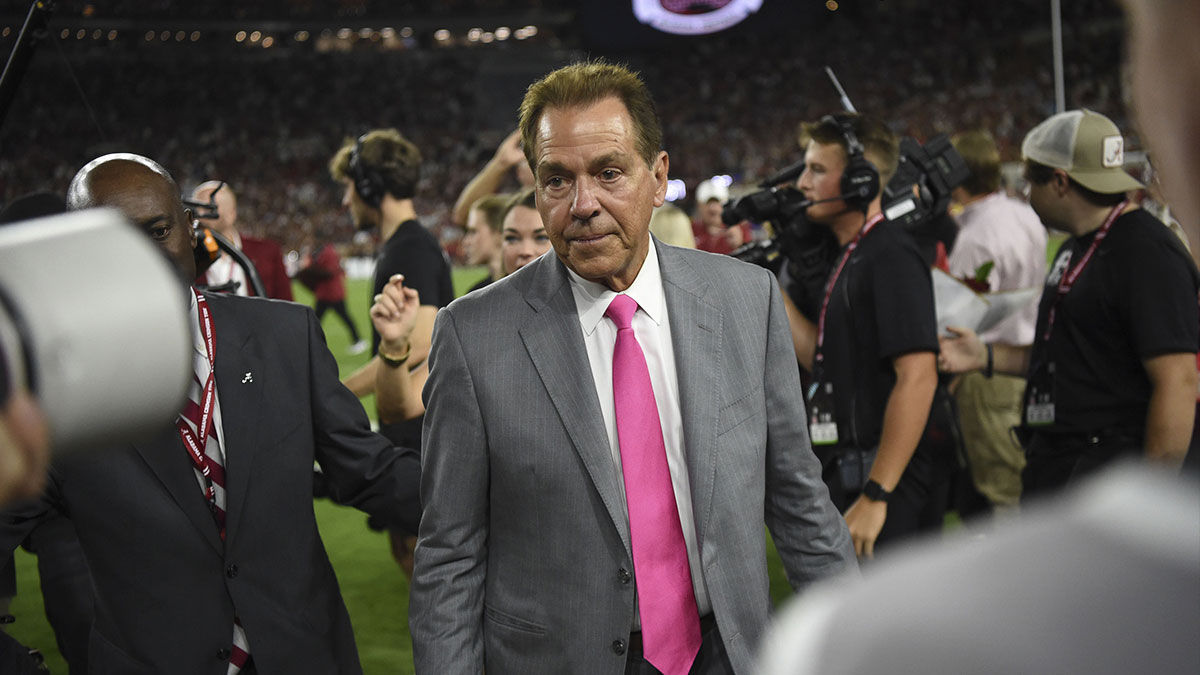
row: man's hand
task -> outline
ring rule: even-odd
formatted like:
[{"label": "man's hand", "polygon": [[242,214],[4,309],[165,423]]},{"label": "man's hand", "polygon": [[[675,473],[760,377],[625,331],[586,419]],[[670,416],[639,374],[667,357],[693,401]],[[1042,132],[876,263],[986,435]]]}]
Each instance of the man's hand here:
[{"label": "man's hand", "polygon": [[392,276],[379,294],[375,296],[375,301],[369,313],[375,328],[381,339],[379,352],[392,356],[408,351],[409,337],[414,327],[420,302],[418,291],[403,285],[404,276],[398,274]]},{"label": "man's hand", "polygon": [[874,544],[880,533],[887,517],[887,502],[870,500],[860,495],[845,513],[845,518],[854,546],[856,554],[861,558],[873,558]]},{"label": "man's hand", "polygon": [[44,488],[49,457],[49,433],[44,415],[33,399],[23,389],[14,392],[0,412],[0,506],[12,500],[37,496]]},{"label": "man's hand", "polygon": [[975,332],[966,328],[949,326],[945,329],[954,337],[939,336],[939,342],[940,352],[938,356],[938,369],[944,372],[953,373],[963,373],[984,368],[987,364],[987,356],[986,347]]}]

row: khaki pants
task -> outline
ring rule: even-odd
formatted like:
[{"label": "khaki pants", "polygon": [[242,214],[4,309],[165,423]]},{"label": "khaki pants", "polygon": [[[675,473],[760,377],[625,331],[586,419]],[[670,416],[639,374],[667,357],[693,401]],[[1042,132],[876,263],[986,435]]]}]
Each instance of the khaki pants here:
[{"label": "khaki pants", "polygon": [[976,488],[996,509],[1005,509],[1017,506],[1021,495],[1021,473],[1026,463],[1024,450],[1017,442],[1010,430],[1020,423],[1022,398],[1025,387],[1025,379],[1003,375],[995,375],[989,379],[978,373],[968,373],[962,377],[955,391],[966,453],[972,478]]}]

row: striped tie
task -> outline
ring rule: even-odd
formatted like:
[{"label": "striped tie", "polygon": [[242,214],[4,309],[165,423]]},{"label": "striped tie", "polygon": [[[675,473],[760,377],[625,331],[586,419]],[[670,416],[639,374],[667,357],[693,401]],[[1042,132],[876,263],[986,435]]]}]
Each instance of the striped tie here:
[{"label": "striped tie", "polygon": [[[221,539],[225,541],[226,505],[226,483],[223,452],[221,448],[214,418],[217,405],[214,385],[212,411],[207,429],[200,429],[202,418],[202,404],[205,386],[211,376],[211,365],[205,354],[196,352],[193,359],[194,373],[185,404],[180,417],[194,436],[203,444],[207,473],[193,461],[194,470],[201,488],[202,494],[208,502]],[[235,615],[231,650],[227,675],[237,675],[251,659],[247,636],[239,620]]]}]

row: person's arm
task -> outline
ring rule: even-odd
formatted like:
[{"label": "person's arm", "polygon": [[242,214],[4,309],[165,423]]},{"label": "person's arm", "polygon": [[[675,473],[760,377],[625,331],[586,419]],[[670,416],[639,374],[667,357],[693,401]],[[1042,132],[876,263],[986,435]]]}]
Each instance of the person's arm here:
[{"label": "person's arm", "polygon": [[378,518],[389,527],[415,532],[421,518],[420,485],[421,459],[416,449],[394,447],[387,439],[372,431],[363,407],[337,379],[337,364],[325,343],[324,334],[314,312],[308,307],[294,306],[303,311],[307,322],[309,389],[306,399],[311,406],[315,457],[324,475],[331,499],[336,503],[353,507]]},{"label": "person's arm", "polygon": [[9,399],[0,410],[0,506],[17,499],[34,497],[41,493],[46,481],[46,472],[49,459],[49,434],[44,414],[30,395],[22,389],[11,393]]},{"label": "person's arm", "polygon": [[803,315],[782,287],[780,291],[791,335],[791,339],[797,360],[803,368],[810,373],[812,372],[816,343],[816,326]]},{"label": "person's arm", "polygon": [[342,378],[342,384],[353,393],[356,397],[361,398],[374,393],[377,379],[377,371],[380,361],[378,357],[374,357],[356,371]]},{"label": "person's arm", "polygon": [[[403,275],[395,275],[389,281],[370,309],[370,316],[377,332],[380,336],[379,354],[389,358],[393,363],[380,359],[376,369],[376,381],[375,388],[377,409],[380,423],[388,424],[402,421],[420,416],[425,411],[419,393],[408,367],[411,351],[410,335],[413,329],[419,306],[419,296],[416,290],[403,287]],[[427,371],[422,367],[423,374]]]},{"label": "person's arm", "polygon": [[[938,370],[949,373],[962,373],[987,369],[988,347],[975,332],[967,328],[947,325],[946,329],[952,336],[939,336],[939,344],[940,352],[937,359]],[[992,372],[1021,377],[1027,375],[1031,348],[1027,346],[1018,346],[1001,343],[992,343]]]},{"label": "person's arm", "polygon": [[798,591],[813,582],[847,571],[857,572],[857,563],[846,524],[829,499],[828,490],[821,478],[821,466],[811,449],[798,369],[794,365],[795,354],[789,339],[784,297],[773,277],[764,271],[766,290],[770,295],[766,319],[766,352],[762,375],[765,400],[766,456],[765,519],[793,589]]},{"label": "person's arm", "polygon": [[1144,450],[1147,458],[1174,467],[1180,466],[1187,452],[1193,429],[1197,388],[1196,354],[1192,353],[1175,353],[1161,355],[1143,360],[1152,390],[1147,412]]},{"label": "person's arm", "polygon": [[460,226],[466,223],[471,205],[480,198],[496,193],[503,182],[506,174],[512,167],[525,160],[521,145],[520,130],[515,130],[508,135],[497,149],[493,157],[485,166],[464,188],[455,202],[451,215],[451,221]]},{"label": "person's arm", "polygon": [[466,674],[483,672],[483,611],[488,551],[490,466],[486,433],[473,378],[453,316],[449,310],[438,315],[431,357],[422,453],[422,493],[424,509],[415,556],[410,603],[410,623],[416,672]]},{"label": "person's arm", "polygon": [[[893,365],[897,379],[886,404],[878,452],[868,478],[878,483],[884,490],[890,492],[894,490],[906,468],[923,433],[937,384],[935,358],[933,352],[914,352],[894,358]],[[873,547],[887,517],[887,502],[875,501],[860,495],[846,512],[845,516],[857,554],[867,558],[873,557]]]}]

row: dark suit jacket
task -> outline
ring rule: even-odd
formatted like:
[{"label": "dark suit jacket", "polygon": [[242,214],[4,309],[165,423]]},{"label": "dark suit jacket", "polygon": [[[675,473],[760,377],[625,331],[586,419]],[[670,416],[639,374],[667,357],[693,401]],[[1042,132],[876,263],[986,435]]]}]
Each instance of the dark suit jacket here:
[{"label": "dark suit jacket", "polygon": [[245,628],[259,673],[361,673],[350,623],[318,531],[312,507],[313,460],[320,462],[336,500],[413,528],[419,509],[416,493],[419,460],[371,432],[361,404],[339,383],[337,369],[312,310],[292,303],[209,294],[216,337],[216,373],[227,459],[228,516],[226,541],[222,543],[174,424],[144,442],[56,458],[47,492],[38,503],[5,512],[0,520],[0,553],[13,549],[38,518],[57,508],[73,520],[91,569],[96,591],[95,617],[89,645],[89,673],[223,675],[228,664],[217,656],[230,646],[235,614]]},{"label": "dark suit jacket", "polygon": [[[424,504],[411,594],[410,621],[417,672],[502,675],[532,673],[623,674],[636,594],[625,502],[611,452],[566,268],[550,253],[511,276],[457,300],[437,315],[427,384],[423,466]],[[727,257],[658,244],[658,256],[671,329],[694,519],[707,590],[726,651],[737,673],[753,672],[753,653],[769,617],[765,523],[770,529],[791,582],[798,588],[814,580],[857,568],[846,524],[831,503],[809,443],[796,360],[777,283],[767,271]]]}]

